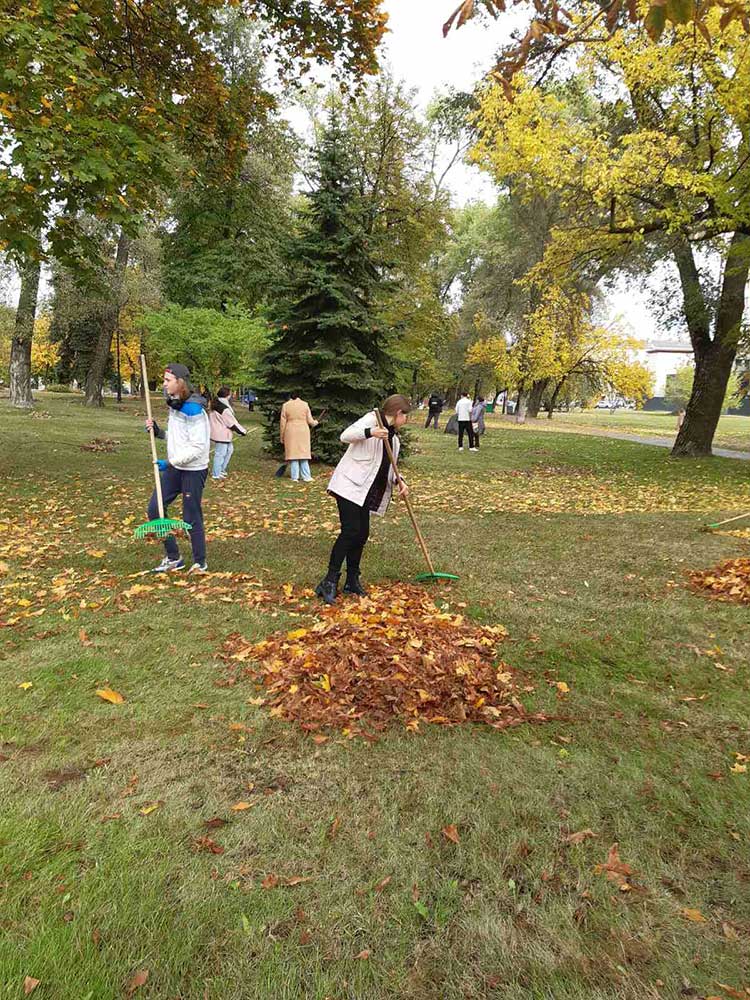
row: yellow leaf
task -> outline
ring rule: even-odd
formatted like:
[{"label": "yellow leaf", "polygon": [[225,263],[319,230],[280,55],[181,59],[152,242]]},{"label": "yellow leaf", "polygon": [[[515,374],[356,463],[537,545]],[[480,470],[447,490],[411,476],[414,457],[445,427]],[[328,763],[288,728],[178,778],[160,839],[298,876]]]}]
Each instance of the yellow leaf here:
[{"label": "yellow leaf", "polygon": [[247,703],[254,706],[261,706],[265,703],[265,699],[261,697],[251,698],[247,700]]},{"label": "yellow leaf", "polygon": [[729,768],[730,772],[736,774],[741,774],[747,772],[747,765],[738,763],[736,763]]},{"label": "yellow leaf", "polygon": [[685,908],[680,911],[681,916],[687,920],[693,922],[707,922],[706,918],[698,909]]},{"label": "yellow leaf", "polygon": [[27,607],[31,606],[31,601],[25,598],[22,598],[17,601],[18,606],[23,607]]},{"label": "yellow leaf", "polygon": [[33,686],[33,682],[27,682],[22,682],[18,684],[18,687],[24,690],[28,690],[32,688]]},{"label": "yellow leaf", "polygon": [[118,692],[108,688],[98,689],[94,693],[103,700],[115,704],[121,704],[125,702],[125,698]]},{"label": "yellow leaf", "polygon": [[163,803],[161,802],[156,802],[151,804],[140,809],[139,812],[142,815],[146,816],[158,809]]},{"label": "yellow leaf", "polygon": [[308,634],[308,630],[304,628],[293,630],[287,633],[287,638],[291,641],[297,640],[307,635]]},{"label": "yellow leaf", "polygon": [[562,693],[568,693],[570,689],[567,683],[563,681],[558,681],[556,684],[557,689]]},{"label": "yellow leaf", "polygon": [[251,808],[253,804],[249,802],[245,801],[239,801],[231,807],[232,811],[239,812],[244,811]]},{"label": "yellow leaf", "polygon": [[106,555],[106,550],[87,550],[87,554],[92,557],[97,559],[102,558]]}]

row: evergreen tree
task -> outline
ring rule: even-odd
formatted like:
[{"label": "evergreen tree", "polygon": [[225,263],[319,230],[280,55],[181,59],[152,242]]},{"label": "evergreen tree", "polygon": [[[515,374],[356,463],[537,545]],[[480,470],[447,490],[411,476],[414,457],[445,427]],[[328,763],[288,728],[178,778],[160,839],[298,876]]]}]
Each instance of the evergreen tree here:
[{"label": "evergreen tree", "polygon": [[266,411],[266,447],[278,453],[278,416],[282,404],[294,390],[309,401],[314,413],[327,410],[326,418],[313,436],[313,455],[322,460],[335,463],[343,451],[339,438],[342,429],[378,403],[393,386],[393,366],[386,334],[377,326],[377,301],[386,285],[371,250],[354,181],[355,173],[343,130],[332,116],[321,140],[315,172],[316,186],[299,221],[298,235],[291,239],[287,249],[284,280],[276,292],[271,318],[275,335],[260,367]]}]

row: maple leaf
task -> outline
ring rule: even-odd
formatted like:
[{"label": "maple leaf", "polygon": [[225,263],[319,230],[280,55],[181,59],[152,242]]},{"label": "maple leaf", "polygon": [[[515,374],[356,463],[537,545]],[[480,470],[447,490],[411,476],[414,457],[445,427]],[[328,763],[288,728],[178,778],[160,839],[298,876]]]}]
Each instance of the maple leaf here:
[{"label": "maple leaf", "polygon": [[609,850],[607,860],[604,864],[597,864],[594,869],[595,874],[604,873],[609,881],[617,883],[620,888],[627,886],[629,887],[628,876],[634,874],[632,867],[622,862],[619,855],[619,843],[614,843]]}]

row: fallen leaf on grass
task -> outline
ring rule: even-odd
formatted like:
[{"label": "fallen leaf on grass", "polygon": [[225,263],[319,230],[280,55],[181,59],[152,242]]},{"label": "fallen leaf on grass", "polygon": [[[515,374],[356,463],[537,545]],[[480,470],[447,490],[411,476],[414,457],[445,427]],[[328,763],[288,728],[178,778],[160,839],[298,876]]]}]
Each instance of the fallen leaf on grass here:
[{"label": "fallen leaf on grass", "polygon": [[700,923],[707,922],[707,919],[699,910],[690,908],[684,908],[680,911],[680,915],[685,919],[692,922],[696,922]]},{"label": "fallen leaf on grass", "polygon": [[272,873],[265,877],[261,883],[261,887],[264,889],[270,889],[274,888],[278,885],[279,881],[278,877]]},{"label": "fallen leaf on grass", "polygon": [[595,874],[599,874],[604,873],[609,881],[617,883],[619,887],[628,886],[628,877],[634,873],[632,867],[627,864],[622,862],[619,856],[619,843],[614,843],[609,849],[607,861],[603,864],[597,864],[594,869]]},{"label": "fallen leaf on grass", "polygon": [[102,816],[100,822],[104,823],[105,822],[116,820],[121,818],[122,813],[118,812],[119,813],[107,814]]},{"label": "fallen leaf on grass", "polygon": [[103,700],[113,704],[121,704],[125,702],[123,695],[118,692],[108,688],[104,688],[95,690],[95,694]]},{"label": "fallen leaf on grass", "polygon": [[382,892],[388,885],[392,881],[392,876],[387,876],[374,886],[373,889],[376,892]]},{"label": "fallen leaf on grass", "polygon": [[139,988],[147,983],[149,976],[149,969],[142,969],[135,973],[129,982],[127,988],[127,995],[130,996]]},{"label": "fallen leaf on grass", "polygon": [[195,848],[200,851],[205,851],[214,854],[224,854],[224,848],[206,835],[198,838],[194,842]]},{"label": "fallen leaf on grass", "polygon": [[747,772],[747,765],[738,763],[736,763],[729,768],[731,773],[738,774],[743,774]]},{"label": "fallen leaf on grass", "polygon": [[364,949],[358,953],[355,957],[355,959],[363,960],[367,960],[370,958],[371,954],[370,950]]},{"label": "fallen leaf on grass", "polygon": [[157,801],[139,809],[139,813],[144,816],[151,814],[163,805],[163,801]]},{"label": "fallen leaf on grass", "polygon": [[79,629],[79,641],[85,646],[89,646],[93,645],[92,641],[89,638],[84,628]]},{"label": "fallen leaf on grass", "polygon": [[292,876],[284,881],[284,885],[290,887],[305,883],[312,881],[312,877]]},{"label": "fallen leaf on grass", "polygon": [[563,681],[556,681],[556,687],[559,692],[564,694],[569,693],[570,689],[567,683]]},{"label": "fallen leaf on grass", "polygon": [[333,840],[336,836],[338,832],[341,822],[340,816],[336,816],[331,823],[329,827],[326,835],[329,840]]},{"label": "fallen leaf on grass", "polygon": [[588,838],[594,838],[598,835],[589,829],[584,829],[584,830],[571,834],[565,838],[565,843],[573,845],[578,845],[584,842]]},{"label": "fallen leaf on grass", "polygon": [[213,817],[204,822],[203,826],[207,829],[214,829],[223,827],[229,824],[227,821],[219,817]]},{"label": "fallen leaf on grass", "polygon": [[460,843],[459,835],[455,824],[448,824],[442,828],[441,833],[446,839],[456,844]]},{"label": "fallen leaf on grass", "polygon": [[728,996],[734,1000],[747,1000],[747,997],[750,996],[750,987],[746,987],[744,991],[736,989],[726,984],[721,983],[717,981],[716,985],[720,987]]},{"label": "fallen leaf on grass", "polygon": [[34,978],[27,975],[24,980],[24,995],[27,996],[34,991],[36,987],[40,985],[40,980]]},{"label": "fallen leaf on grass", "polygon": [[231,810],[235,812],[240,812],[250,809],[254,804],[246,801],[239,801],[232,806]]},{"label": "fallen leaf on grass", "polygon": [[24,690],[28,690],[32,688],[33,688],[33,682],[27,682],[22,682],[17,685],[20,689]]}]

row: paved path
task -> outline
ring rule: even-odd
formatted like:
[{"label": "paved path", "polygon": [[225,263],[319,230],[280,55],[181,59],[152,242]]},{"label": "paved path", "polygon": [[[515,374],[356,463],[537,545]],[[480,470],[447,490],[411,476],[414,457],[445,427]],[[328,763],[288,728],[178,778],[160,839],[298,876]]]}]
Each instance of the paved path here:
[{"label": "paved path", "polygon": [[[553,426],[539,424],[535,421],[528,421],[524,426],[529,429],[540,429],[550,432],[569,433],[618,439],[646,445],[662,447],[672,449],[674,438],[655,436],[645,436],[629,433],[594,428],[560,424]],[[750,451],[735,450],[713,447],[713,456],[745,460],[750,460]]]}]

